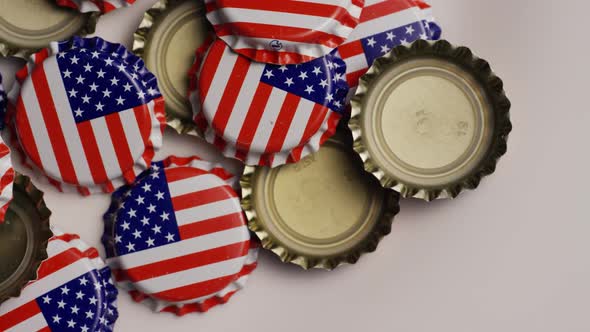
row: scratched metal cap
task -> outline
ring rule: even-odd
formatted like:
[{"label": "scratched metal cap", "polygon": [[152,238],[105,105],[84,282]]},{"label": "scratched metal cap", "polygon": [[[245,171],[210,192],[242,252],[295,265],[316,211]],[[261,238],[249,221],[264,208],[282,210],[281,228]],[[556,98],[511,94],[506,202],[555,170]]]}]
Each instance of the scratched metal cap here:
[{"label": "scratched metal cap", "polygon": [[166,100],[166,115],[168,124],[180,133],[197,134],[196,127],[192,119],[193,115],[191,106],[187,97],[189,82],[187,74],[194,61],[195,49],[199,48],[209,36],[213,36],[213,31],[205,16],[205,7],[201,1],[187,0],[159,0],[151,9],[146,12],[142,21],[134,36],[133,52],[144,59],[147,68],[158,77],[160,89]]},{"label": "scratched metal cap", "polygon": [[376,61],[365,76],[361,78],[360,87],[352,101],[352,118],[349,125],[353,132],[355,149],[364,160],[366,170],[373,173],[385,187],[397,190],[404,196],[431,200],[439,198],[455,198],[462,190],[476,188],[483,177],[494,172],[498,159],[507,151],[507,138],[512,128],[509,116],[510,103],[505,95],[502,82],[491,70],[487,61],[477,58],[467,47],[455,47],[446,41],[430,42],[421,40],[411,45],[397,47],[392,52]]},{"label": "scratched metal cap", "polygon": [[363,170],[362,162],[351,146],[352,139],[340,132],[325,143],[318,152],[307,157],[295,164],[288,164],[274,168],[264,167],[247,167],[241,181],[243,192],[242,206],[249,220],[249,228],[258,235],[264,248],[271,250],[283,261],[299,265],[305,269],[314,268],[333,269],[343,264],[356,262],[362,254],[374,251],[382,237],[390,233],[393,217],[399,212],[399,195],[394,191],[382,188],[374,177]]},{"label": "scratched metal cap", "polygon": [[36,273],[41,261],[47,258],[46,250],[48,241],[52,234],[49,228],[49,218],[51,213],[47,208],[43,200],[43,194],[31,183],[29,178],[23,175],[17,175],[14,184],[14,198],[9,206],[4,224],[0,224],[0,279],[0,304],[11,297],[15,297],[19,295],[22,288],[30,281],[36,279]]}]

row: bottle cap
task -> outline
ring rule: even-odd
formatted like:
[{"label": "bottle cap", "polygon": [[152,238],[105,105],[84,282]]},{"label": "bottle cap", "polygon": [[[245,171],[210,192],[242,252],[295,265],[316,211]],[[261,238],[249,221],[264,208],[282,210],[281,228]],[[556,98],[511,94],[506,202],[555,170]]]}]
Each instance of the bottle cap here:
[{"label": "bottle cap", "polygon": [[196,158],[184,158],[170,157],[166,160],[154,164],[151,170],[145,172],[133,185],[124,187],[114,193],[110,208],[104,217],[105,227],[103,242],[107,250],[108,261],[113,270],[120,287],[128,291],[135,301],[142,302],[158,312],[170,312],[180,316],[192,312],[204,312],[213,306],[227,302],[233,294],[244,287],[247,278],[257,265],[258,244],[251,239],[235,188],[237,188],[237,178],[218,165]]},{"label": "bottle cap", "polygon": [[[14,170],[12,164],[10,149],[4,142],[2,136],[0,136],[0,225],[4,221],[6,212],[13,195]],[[0,131],[4,130],[4,123],[7,107],[7,97],[2,84],[2,77],[0,74]]]},{"label": "bottle cap", "polygon": [[400,45],[406,45],[418,39],[429,39],[429,32],[425,27],[420,9],[414,0],[367,0],[360,19],[360,23],[345,43],[337,49],[347,65],[347,80],[351,88],[356,88],[360,77],[364,75],[374,60],[390,52],[393,47]]},{"label": "bottle cap", "polygon": [[96,249],[90,247],[79,239],[79,235],[65,234],[53,227],[53,235],[47,246],[47,253],[48,257],[39,267],[37,279],[26,286],[19,297],[7,301],[0,306],[0,331],[66,331],[71,330],[92,332],[105,331],[113,331],[113,327],[118,316],[116,301],[118,292],[113,283],[111,272],[101,259]]},{"label": "bottle cap", "polygon": [[273,251],[282,261],[296,264],[306,269],[313,268],[333,269],[344,263],[355,263],[363,253],[374,251],[383,236],[390,233],[393,217],[399,212],[399,195],[393,191],[382,188],[374,177],[363,170],[362,162],[351,147],[352,139],[339,134],[329,140],[318,152],[307,157],[298,163],[280,166],[275,168],[261,167],[247,167],[241,181],[244,196],[242,206],[249,220],[249,228],[255,232],[261,240],[263,248]]},{"label": "bottle cap", "polygon": [[151,9],[147,11],[136,33],[133,48],[135,53],[144,59],[147,68],[153,72],[158,78],[160,88],[166,100],[167,123],[180,133],[197,134],[196,127],[192,120],[192,109],[187,97],[188,83],[186,76],[194,60],[194,51],[203,44],[206,39],[212,35],[212,30],[205,17],[205,8],[202,2],[191,0],[159,0]]},{"label": "bottle cap", "polygon": [[413,197],[427,200],[456,197],[463,189],[475,189],[483,177],[492,173],[499,158],[506,152],[508,135],[512,128],[509,117],[510,102],[504,94],[502,81],[493,74],[487,62],[474,56],[468,48],[451,46],[447,41],[431,42],[421,40],[416,42],[410,47],[400,46],[375,62],[366,75],[361,78],[359,88],[352,102],[352,118],[349,124],[355,138],[355,148],[364,160],[366,170],[374,174],[384,186],[398,191],[405,197]]},{"label": "bottle cap", "polygon": [[84,13],[89,12],[96,12],[107,13],[120,8],[128,6],[134,3],[137,0],[56,0],[56,3],[60,6],[72,8]]},{"label": "bottle cap", "polygon": [[[48,239],[52,236],[49,227],[49,218],[51,213],[47,208],[43,200],[43,194],[31,183],[29,178],[23,175],[18,175],[15,180],[14,189],[14,198],[7,209],[5,222],[0,225],[0,266],[0,304],[9,298],[18,296],[25,285],[36,278],[36,273],[40,263],[47,257],[46,249]],[[2,314],[0,314],[0,330],[5,330],[2,325]]]},{"label": "bottle cap", "polygon": [[36,51],[46,47],[53,41],[68,39],[75,35],[86,35],[94,32],[100,12],[83,12],[61,7],[50,0],[39,0],[17,1],[3,0],[2,5],[2,18],[0,18],[0,56],[15,56],[25,58]]},{"label": "bottle cap", "polygon": [[59,190],[74,188],[84,195],[101,191],[112,192],[116,186],[133,182],[137,174],[149,167],[155,152],[161,147],[165,119],[163,98],[159,92],[155,76],[145,69],[143,61],[130,53],[121,45],[107,42],[100,38],[96,37],[91,39],[74,38],[68,41],[52,44],[52,49],[46,49],[32,56],[27,66],[17,73],[17,82],[9,96],[16,96],[14,113],[10,115],[14,134],[16,138],[14,146],[19,146],[24,154],[26,164],[42,171]]},{"label": "bottle cap", "polygon": [[225,156],[238,159],[249,165],[265,165],[274,166],[298,161],[305,156],[318,150],[322,143],[334,133],[336,126],[344,112],[348,86],[345,80],[345,63],[334,53],[300,65],[269,65],[253,61],[232,51],[223,41],[216,39],[203,55],[203,47],[197,53],[193,71],[199,74],[192,76],[190,97],[195,115],[195,121],[204,134],[205,139],[216,146]]},{"label": "bottle cap", "polygon": [[358,23],[364,4],[364,0],[331,0],[315,1],[311,0],[301,1],[290,0],[284,1],[245,1],[223,0],[206,0],[207,17],[212,24],[217,34],[221,38],[238,53],[260,62],[278,64],[296,64],[306,62],[324,56],[346,40]]}]

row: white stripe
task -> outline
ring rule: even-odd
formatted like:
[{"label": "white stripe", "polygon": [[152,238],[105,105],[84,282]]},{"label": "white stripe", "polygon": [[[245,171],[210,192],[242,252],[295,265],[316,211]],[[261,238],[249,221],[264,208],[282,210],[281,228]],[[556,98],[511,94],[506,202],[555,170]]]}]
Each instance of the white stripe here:
[{"label": "white stripe", "polygon": [[44,122],[42,113],[39,104],[39,100],[36,95],[35,90],[32,83],[32,79],[28,78],[23,85],[21,95],[31,129],[34,142],[38,150],[42,165],[42,167],[49,176],[57,179],[61,179],[61,176],[55,155],[51,144],[47,127]]},{"label": "white stripe", "polygon": [[324,133],[328,130],[328,121],[331,115],[332,115],[332,111],[328,111],[323,121],[323,123],[320,129],[309,141],[305,146],[303,150],[302,151],[301,157],[302,159],[306,156],[317,151],[317,149],[320,145],[320,141],[323,134]]},{"label": "white stripe", "polygon": [[[332,51],[333,47],[327,47],[320,44],[302,43],[290,41],[288,43],[284,43],[284,46],[279,53],[284,52],[292,52],[315,58],[318,52],[322,54],[326,54]],[[261,38],[242,36],[227,35],[222,37],[224,41],[232,46],[236,50],[256,48],[252,45],[269,45],[273,39]]]},{"label": "white stripe", "polygon": [[219,232],[213,233],[155,248],[108,259],[107,263],[115,268],[128,270],[137,267],[200,252],[224,246],[249,240],[250,236],[247,230],[243,226]]},{"label": "white stripe", "polygon": [[356,72],[360,70],[364,70],[368,69],[368,65],[366,57],[364,53],[358,55],[344,59],[345,62],[347,66],[346,71],[347,69],[347,73],[352,73]]},{"label": "white stripe", "polygon": [[259,123],[255,134],[250,148],[253,152],[264,153],[268,142],[283,104],[287,96],[287,92],[281,89],[273,88],[273,89]]},{"label": "white stripe", "polygon": [[224,45],[225,48],[220,62],[218,68],[208,68],[211,69],[216,70],[216,72],[211,83],[208,93],[203,102],[202,110],[208,122],[211,123],[219,107],[220,101],[226,88],[231,88],[228,84],[231,78],[231,73],[238,58],[236,54],[232,52],[230,48]]},{"label": "white stripe", "polygon": [[198,267],[169,274],[165,274],[161,276],[137,282],[134,283],[137,289],[145,293],[152,294],[194,284],[236,274],[244,267],[245,256],[240,257],[220,262]]},{"label": "white stripe", "polygon": [[171,197],[175,197],[197,192],[218,187],[226,183],[217,176],[213,174],[205,174],[197,176],[188,178],[182,180],[169,183],[169,189]]},{"label": "white stripe", "polygon": [[[156,116],[155,110],[156,104],[154,100],[151,100],[147,105],[151,119],[151,132],[149,138],[151,141],[152,145],[156,151],[163,145],[163,135],[161,127],[161,122]],[[165,123],[165,118],[164,121]]]},{"label": "white stripe", "polygon": [[241,211],[240,201],[237,197],[215,202],[175,212],[178,225],[181,226],[190,224],[210,219],[224,216],[236,213]]},{"label": "white stripe", "polygon": [[44,69],[47,77],[56,79],[49,80],[49,87],[53,101],[56,107],[56,111],[66,143],[66,147],[73,165],[79,185],[90,186],[94,184],[91,172],[74,118],[69,100],[66,94],[66,89],[61,78],[61,71],[55,57],[49,57],[43,64]]},{"label": "white stripe", "polygon": [[8,332],[15,332],[19,331],[21,332],[38,331],[46,327],[47,327],[47,323],[42,313],[39,313],[13,326],[5,331]]},{"label": "white stripe", "polygon": [[95,139],[102,158],[102,165],[105,169],[108,178],[116,178],[122,174],[114,147],[117,142],[112,141],[105,117],[100,117],[90,121],[94,134]]},{"label": "white stripe", "polygon": [[136,118],[135,113],[133,109],[129,109],[118,113],[123,127],[125,136],[130,150],[132,160],[139,162],[145,150],[145,147],[142,135],[141,134],[138,122]]},{"label": "white stripe", "polygon": [[[301,98],[299,103],[295,114],[290,127],[285,138],[281,151],[287,151],[291,150],[299,145],[303,137],[304,132],[312,115],[312,111],[316,105],[315,103],[304,98]],[[319,118],[315,120],[319,122]]]},{"label": "white stripe", "polygon": [[415,6],[389,15],[380,17],[369,21],[363,22],[359,24],[349,37],[346,43],[347,44],[351,42],[360,40],[374,35],[380,33],[397,28],[420,21],[421,15],[420,17],[419,11]]}]

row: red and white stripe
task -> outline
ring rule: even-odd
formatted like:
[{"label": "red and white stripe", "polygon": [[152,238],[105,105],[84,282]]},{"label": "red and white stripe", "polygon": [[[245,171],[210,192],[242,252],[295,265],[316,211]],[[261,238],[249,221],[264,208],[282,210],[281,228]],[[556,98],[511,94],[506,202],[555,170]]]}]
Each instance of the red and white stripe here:
[{"label": "red and white stripe", "polygon": [[[250,0],[205,0],[207,16],[217,34],[237,52],[259,62],[279,64],[292,64],[306,62],[330,53],[335,48],[346,41],[352,30],[357,26],[365,0],[290,0],[272,1]],[[271,46],[273,41],[280,41],[282,47],[279,51]]]},{"label": "red and white stripe", "polygon": [[181,315],[193,312],[203,312],[215,305],[227,302],[234,293],[243,288],[250,273],[257,267],[258,243],[251,239],[238,195],[230,185],[236,183],[236,177],[216,165],[194,158],[180,158],[172,157],[165,161],[165,172],[179,229],[181,241],[163,246],[121,256],[107,260],[120,287],[127,289],[136,302],[142,302],[159,312],[170,312]]},{"label": "red and white stripe", "polygon": [[13,184],[15,176],[15,172],[12,165],[11,155],[9,147],[5,144],[0,137],[0,223],[4,222],[5,215],[12,200],[13,196]]},{"label": "red and white stripe", "polygon": [[0,306],[0,331],[36,331],[51,332],[36,301],[37,298],[72,280],[93,270],[100,270],[105,266],[96,249],[90,247],[79,239],[78,235],[64,234],[57,230],[53,229],[54,236],[50,239],[47,249],[48,259],[41,263],[36,280],[29,283],[23,290],[19,297],[10,299]]},{"label": "red and white stripe", "polygon": [[61,77],[56,59],[50,49],[45,49],[32,57],[28,64],[17,73],[17,83],[10,94],[12,101],[16,106],[13,116],[15,133],[26,158],[26,163],[40,169],[58,189],[64,191],[73,187],[85,196],[95,192],[112,192],[116,187],[133,182],[136,176],[149,167],[157,149],[161,146],[165,119],[164,102],[162,97],[155,99],[144,105],[81,123],[76,124],[72,114],[63,83],[60,79],[48,79],[52,77]]},{"label": "red and white stripe", "polygon": [[55,0],[58,5],[75,9],[83,13],[94,12],[98,12],[107,13],[116,9],[128,6],[134,4],[137,0]]},{"label": "red and white stripe", "polygon": [[265,65],[248,59],[235,53],[223,41],[215,40],[201,62],[202,54],[198,54],[192,72],[200,72],[192,77],[190,99],[195,116],[194,121],[204,133],[204,138],[219,149],[225,156],[238,159],[249,165],[275,166],[299,161],[307,155],[317,151],[323,142],[333,135],[341,116],[326,107],[287,92],[260,81]]}]

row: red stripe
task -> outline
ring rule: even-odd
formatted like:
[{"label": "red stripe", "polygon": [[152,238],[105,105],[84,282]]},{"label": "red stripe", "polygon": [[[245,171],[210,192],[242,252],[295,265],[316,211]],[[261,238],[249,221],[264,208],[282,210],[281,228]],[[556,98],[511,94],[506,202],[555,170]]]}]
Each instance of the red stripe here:
[{"label": "red stripe", "polygon": [[128,171],[134,166],[134,162],[125,133],[121,119],[118,113],[113,113],[104,117],[108,128],[111,139],[117,158],[120,168],[126,179],[130,183],[134,181],[134,178],[129,179]]},{"label": "red stripe", "polygon": [[41,310],[35,300],[33,300],[7,313],[0,316],[0,331],[5,331],[14,326],[40,313]]},{"label": "red stripe", "polygon": [[[187,255],[140,266],[126,270],[126,274],[129,279],[134,282],[155,278],[163,275],[167,275],[192,269],[244,256],[248,253],[249,247],[248,245],[249,241],[245,241],[208,250]],[[177,296],[175,297],[158,297],[159,299],[172,301],[192,298],[192,296]]]},{"label": "red stripe", "polygon": [[51,328],[48,326],[45,327],[37,331],[38,332],[52,332]]},{"label": "red stripe", "polygon": [[354,72],[348,73],[347,74],[347,81],[350,87],[353,88],[358,86],[360,78],[368,71],[368,68],[364,69],[362,69]]},{"label": "red stripe", "polygon": [[[280,152],[285,140],[301,99],[300,97],[294,94],[288,93],[283,102],[281,109],[274,126],[265,150],[266,153],[273,153]],[[312,112],[312,116],[314,116]]]},{"label": "red stripe", "polygon": [[180,237],[184,240],[218,232],[242,226],[246,225],[246,220],[242,211],[229,215],[213,218],[182,226],[179,227]]},{"label": "red stripe", "polygon": [[270,63],[277,63],[279,62],[285,64],[298,64],[310,61],[315,59],[315,57],[305,55],[294,52],[290,52],[282,51],[278,53],[274,51],[270,51],[259,49],[251,49],[243,48],[234,50],[240,54],[259,62]]},{"label": "red stripe", "polygon": [[273,86],[260,82],[258,86],[243,123],[237,141],[237,148],[245,151],[249,151],[249,149],[256,133],[261,118],[266,108],[268,101],[273,90]]},{"label": "red stripe", "polygon": [[[212,45],[206,58],[206,62],[203,67],[199,76],[199,89],[200,99],[202,103],[208,94],[211,84],[216,73],[224,53],[226,46],[225,42],[217,40]],[[213,92],[218,94],[218,91]]]},{"label": "red stripe", "polygon": [[370,6],[364,8],[361,15],[360,22],[365,22],[373,20],[378,18],[387,16],[403,10],[411,8],[417,6],[411,1],[404,1],[390,0],[388,1],[383,1]]},{"label": "red stripe", "polygon": [[335,134],[338,124],[342,118],[341,115],[335,112],[331,112],[329,116],[328,123],[328,130],[325,131],[322,136],[320,140],[320,145],[323,145],[326,140],[327,140]]},{"label": "red stripe", "polygon": [[322,105],[316,104],[312,112],[312,114],[307,124],[301,139],[298,147],[292,150],[291,154],[288,158],[288,163],[293,163],[298,162],[301,158],[302,153],[305,148],[307,142],[318,132],[320,128],[323,124],[327,114],[330,110]]},{"label": "red stripe", "polygon": [[175,168],[169,168],[165,169],[165,173],[167,182],[171,183],[189,178],[200,176],[208,173],[207,171],[191,167],[177,167]]},{"label": "red stripe", "polygon": [[[249,274],[241,272],[247,267],[244,267],[243,270],[236,274],[193,284],[153,294],[156,297],[165,301],[177,302],[189,299],[197,298],[213,294],[222,290],[230,284],[241,277],[242,275]],[[248,248],[244,249],[243,256],[248,252]]]},{"label": "red stripe", "polygon": [[44,261],[39,268],[37,280],[40,280],[54,273],[59,270],[80,260],[84,258],[93,259],[99,257],[98,251],[94,248],[90,248],[83,252],[82,252],[77,248],[71,248],[67,250]]},{"label": "red stripe", "polygon": [[244,57],[238,56],[236,61],[232,70],[229,81],[220,101],[211,125],[214,130],[221,135],[224,133],[230,117],[235,106],[235,104],[246,76],[250,67],[250,60]]},{"label": "red stripe", "polygon": [[174,197],[172,197],[172,203],[175,211],[179,211],[192,208],[225,200],[237,197],[237,195],[231,187],[225,185],[217,187]]},{"label": "red stripe", "polygon": [[80,239],[80,236],[75,234],[71,234],[65,233],[67,234],[62,234],[57,236],[53,236],[51,239],[51,241],[60,240],[65,242],[69,242]]},{"label": "red stripe", "polygon": [[15,174],[15,172],[13,168],[9,168],[4,174],[3,173],[0,179],[0,193],[8,186],[14,182]]},{"label": "red stripe", "polygon": [[[56,159],[61,177],[64,182],[75,184],[79,183],[67,145],[57,113],[56,107],[52,98],[49,84],[43,66],[39,66],[32,72],[31,77],[45,124],[54,155]],[[27,150],[29,144],[23,144]],[[24,109],[17,113],[24,113]]]},{"label": "red stripe", "polygon": [[361,42],[359,41],[356,41],[342,45],[338,48],[338,51],[342,58],[345,59],[353,57],[362,54],[364,54],[364,50]]},{"label": "red stripe", "polygon": [[153,146],[150,142],[150,137],[152,129],[152,121],[150,115],[150,111],[147,105],[141,105],[133,109],[135,117],[140,133],[143,144],[145,148],[143,155],[144,161],[146,165],[149,165],[155,154]]},{"label": "red stripe", "polygon": [[100,152],[92,126],[91,121],[85,121],[77,124],[77,127],[82,146],[84,151],[88,166],[95,184],[104,183],[109,178],[106,172],[105,165]]},{"label": "red stripe", "polygon": [[426,9],[430,9],[431,7],[431,6],[423,1],[418,0],[414,0],[414,2],[419,8],[423,10]]}]

